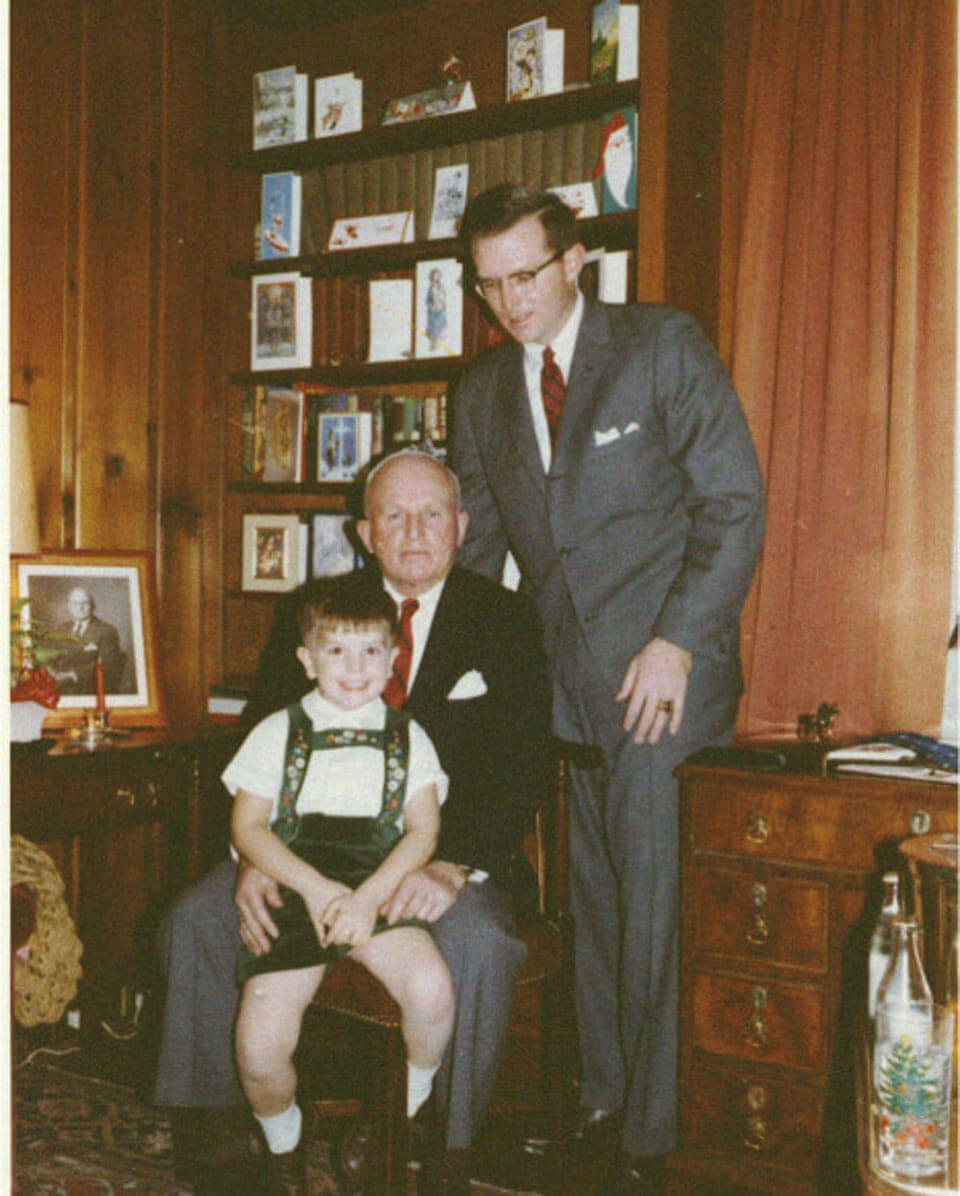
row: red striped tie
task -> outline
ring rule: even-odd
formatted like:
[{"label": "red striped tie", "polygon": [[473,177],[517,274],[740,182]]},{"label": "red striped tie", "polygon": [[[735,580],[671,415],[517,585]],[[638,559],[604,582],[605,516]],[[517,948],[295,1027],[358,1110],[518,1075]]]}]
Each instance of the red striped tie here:
[{"label": "red striped tie", "polygon": [[557,431],[560,422],[566,390],[562,373],[557,363],[552,349],[548,345],[543,352],[543,363],[541,373],[541,394],[549,431],[551,446],[555,443]]},{"label": "red striped tie", "polygon": [[412,620],[419,606],[418,599],[406,599],[401,603],[397,646],[398,650],[393,664],[392,675],[388,680],[383,692],[384,701],[397,710],[403,707],[407,698],[407,686],[411,666],[413,645]]}]

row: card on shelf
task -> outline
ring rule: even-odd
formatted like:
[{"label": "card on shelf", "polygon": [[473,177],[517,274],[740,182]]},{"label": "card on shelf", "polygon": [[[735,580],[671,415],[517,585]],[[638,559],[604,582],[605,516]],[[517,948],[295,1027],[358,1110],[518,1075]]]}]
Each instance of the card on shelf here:
[{"label": "card on shelf", "polygon": [[578,219],[598,216],[598,208],[594,183],[586,181],[547,188],[558,196],[574,213]]},{"label": "card on shelf", "polygon": [[307,131],[308,78],[306,73],[298,73],[295,65],[255,73],[253,77],[253,149],[257,150],[306,140]]},{"label": "card on shelf", "polygon": [[251,513],[243,515],[242,569],[242,588],[246,591],[268,591],[281,592],[291,590],[306,579],[306,550],[308,529],[296,514],[262,513]]},{"label": "card on shelf", "polygon": [[416,268],[416,314],[415,357],[427,358],[462,355],[463,343],[463,315],[462,266],[459,260],[452,258],[419,261]]},{"label": "card on shelf", "polygon": [[302,198],[302,180],[299,174],[287,171],[263,175],[261,182],[260,258],[268,259],[299,256]]},{"label": "card on shelf", "polygon": [[262,478],[264,482],[289,482],[298,483],[304,481],[305,405],[303,394],[295,388],[267,387],[264,391],[263,409],[264,463]]},{"label": "card on shelf", "polygon": [[314,137],[319,138],[362,131],[362,81],[351,72],[318,78],[314,82]]},{"label": "card on shelf", "polygon": [[434,198],[428,239],[443,239],[456,237],[466,205],[468,192],[469,163],[461,163],[438,168],[435,173]]},{"label": "card on shelf", "polygon": [[307,368],[311,365],[312,343],[311,280],[295,272],[253,276],[252,286],[251,370]]},{"label": "card on shelf", "polygon": [[409,279],[372,279],[369,284],[370,337],[368,362],[400,360],[411,358],[412,346],[413,302],[413,281]]},{"label": "card on shelf", "polygon": [[639,6],[635,4],[623,4],[616,0],[602,0],[592,8],[590,55],[590,83],[595,85],[636,79],[638,74],[638,50]]},{"label": "card on shelf", "polygon": [[549,29],[546,16],[510,28],[507,35],[507,103],[562,92],[564,68],[564,31],[560,29]]},{"label": "card on shelf", "polygon": [[414,211],[397,212],[355,217],[347,217],[336,220],[331,230],[327,248],[332,251],[399,243],[408,243],[414,241]]},{"label": "card on shelf", "polygon": [[383,126],[476,109],[476,103],[472,85],[467,79],[394,99],[386,104],[382,121]]},{"label": "card on shelf", "polygon": [[321,413],[318,418],[318,455],[316,463],[316,479],[321,482],[347,482],[355,480],[358,471],[370,460],[372,417],[369,412],[350,413]]},{"label": "card on shelf", "polygon": [[352,572],[356,566],[356,551],[347,531],[353,519],[350,515],[323,511],[312,513],[309,526],[310,530],[309,577],[314,578],[332,576]]},{"label": "card on shelf", "polygon": [[637,202],[636,147],[636,122],[637,114],[635,106],[629,106],[604,115],[601,137],[601,148],[594,170],[594,177],[601,181],[602,209],[603,214],[636,209]]}]

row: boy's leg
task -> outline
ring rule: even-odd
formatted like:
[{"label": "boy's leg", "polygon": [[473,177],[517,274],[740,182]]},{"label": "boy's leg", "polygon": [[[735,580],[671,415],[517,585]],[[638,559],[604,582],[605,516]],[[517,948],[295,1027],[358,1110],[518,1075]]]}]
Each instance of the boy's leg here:
[{"label": "boy's leg", "polygon": [[352,957],[381,981],[401,1008],[403,1034],[410,1074],[408,1114],[412,1114],[429,1093],[432,1078],[439,1066],[453,1027],[454,998],[451,979],[444,960],[427,932],[416,928],[401,927],[376,935],[352,952]]},{"label": "boy's leg", "polygon": [[293,1062],[293,1055],[299,1040],[303,1012],[317,991],[324,973],[324,966],[318,966],[253,976],[244,984],[236,1030],[237,1063],[242,1085],[255,1115],[261,1119],[276,1116],[289,1108],[295,1099],[297,1078]]}]

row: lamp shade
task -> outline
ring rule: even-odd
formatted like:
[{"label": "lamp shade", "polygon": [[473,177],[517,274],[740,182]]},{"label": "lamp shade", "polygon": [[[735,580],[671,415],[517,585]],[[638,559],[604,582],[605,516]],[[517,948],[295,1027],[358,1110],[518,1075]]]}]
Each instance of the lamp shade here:
[{"label": "lamp shade", "polygon": [[10,506],[11,525],[10,530],[10,550],[14,553],[34,553],[40,550],[39,520],[28,426],[29,406],[24,399],[10,398],[9,434]]}]

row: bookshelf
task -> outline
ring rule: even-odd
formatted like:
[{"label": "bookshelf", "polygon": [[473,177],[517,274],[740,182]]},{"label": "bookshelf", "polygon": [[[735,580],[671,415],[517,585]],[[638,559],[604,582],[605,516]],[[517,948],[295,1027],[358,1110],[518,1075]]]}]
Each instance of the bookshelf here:
[{"label": "bookshelf", "polygon": [[[227,373],[230,434],[225,437],[223,594],[225,623],[223,680],[240,682],[254,671],[257,647],[265,641],[273,606],[272,597],[242,589],[238,565],[243,515],[298,512],[305,520],[315,511],[353,511],[358,489],[350,483],[302,482],[268,482],[242,475],[240,447],[243,397],[253,387],[294,388],[303,384],[361,394],[361,408],[377,394],[387,412],[391,398],[409,395],[414,403],[439,394],[446,403],[468,361],[502,337],[485,305],[464,286],[462,356],[367,363],[363,307],[371,278],[409,277],[421,261],[452,257],[467,265],[457,239],[422,240],[429,225],[435,169],[462,160],[470,166],[470,195],[507,179],[547,187],[589,179],[598,150],[604,113],[639,101],[638,81],[593,87],[575,85],[563,93],[512,104],[483,104],[474,110],[232,155],[233,171],[254,177],[290,169],[302,175],[301,255],[293,258],[231,261],[226,268],[236,287],[247,287],[259,275],[293,270],[310,279],[313,293],[313,363],[309,368],[273,370],[234,369]],[[326,250],[330,229],[336,219],[412,209],[420,239],[407,243],[338,251]],[[588,249],[636,250],[638,213],[631,211],[581,220],[582,240]],[[383,422],[383,452],[399,446],[396,427]]]}]

